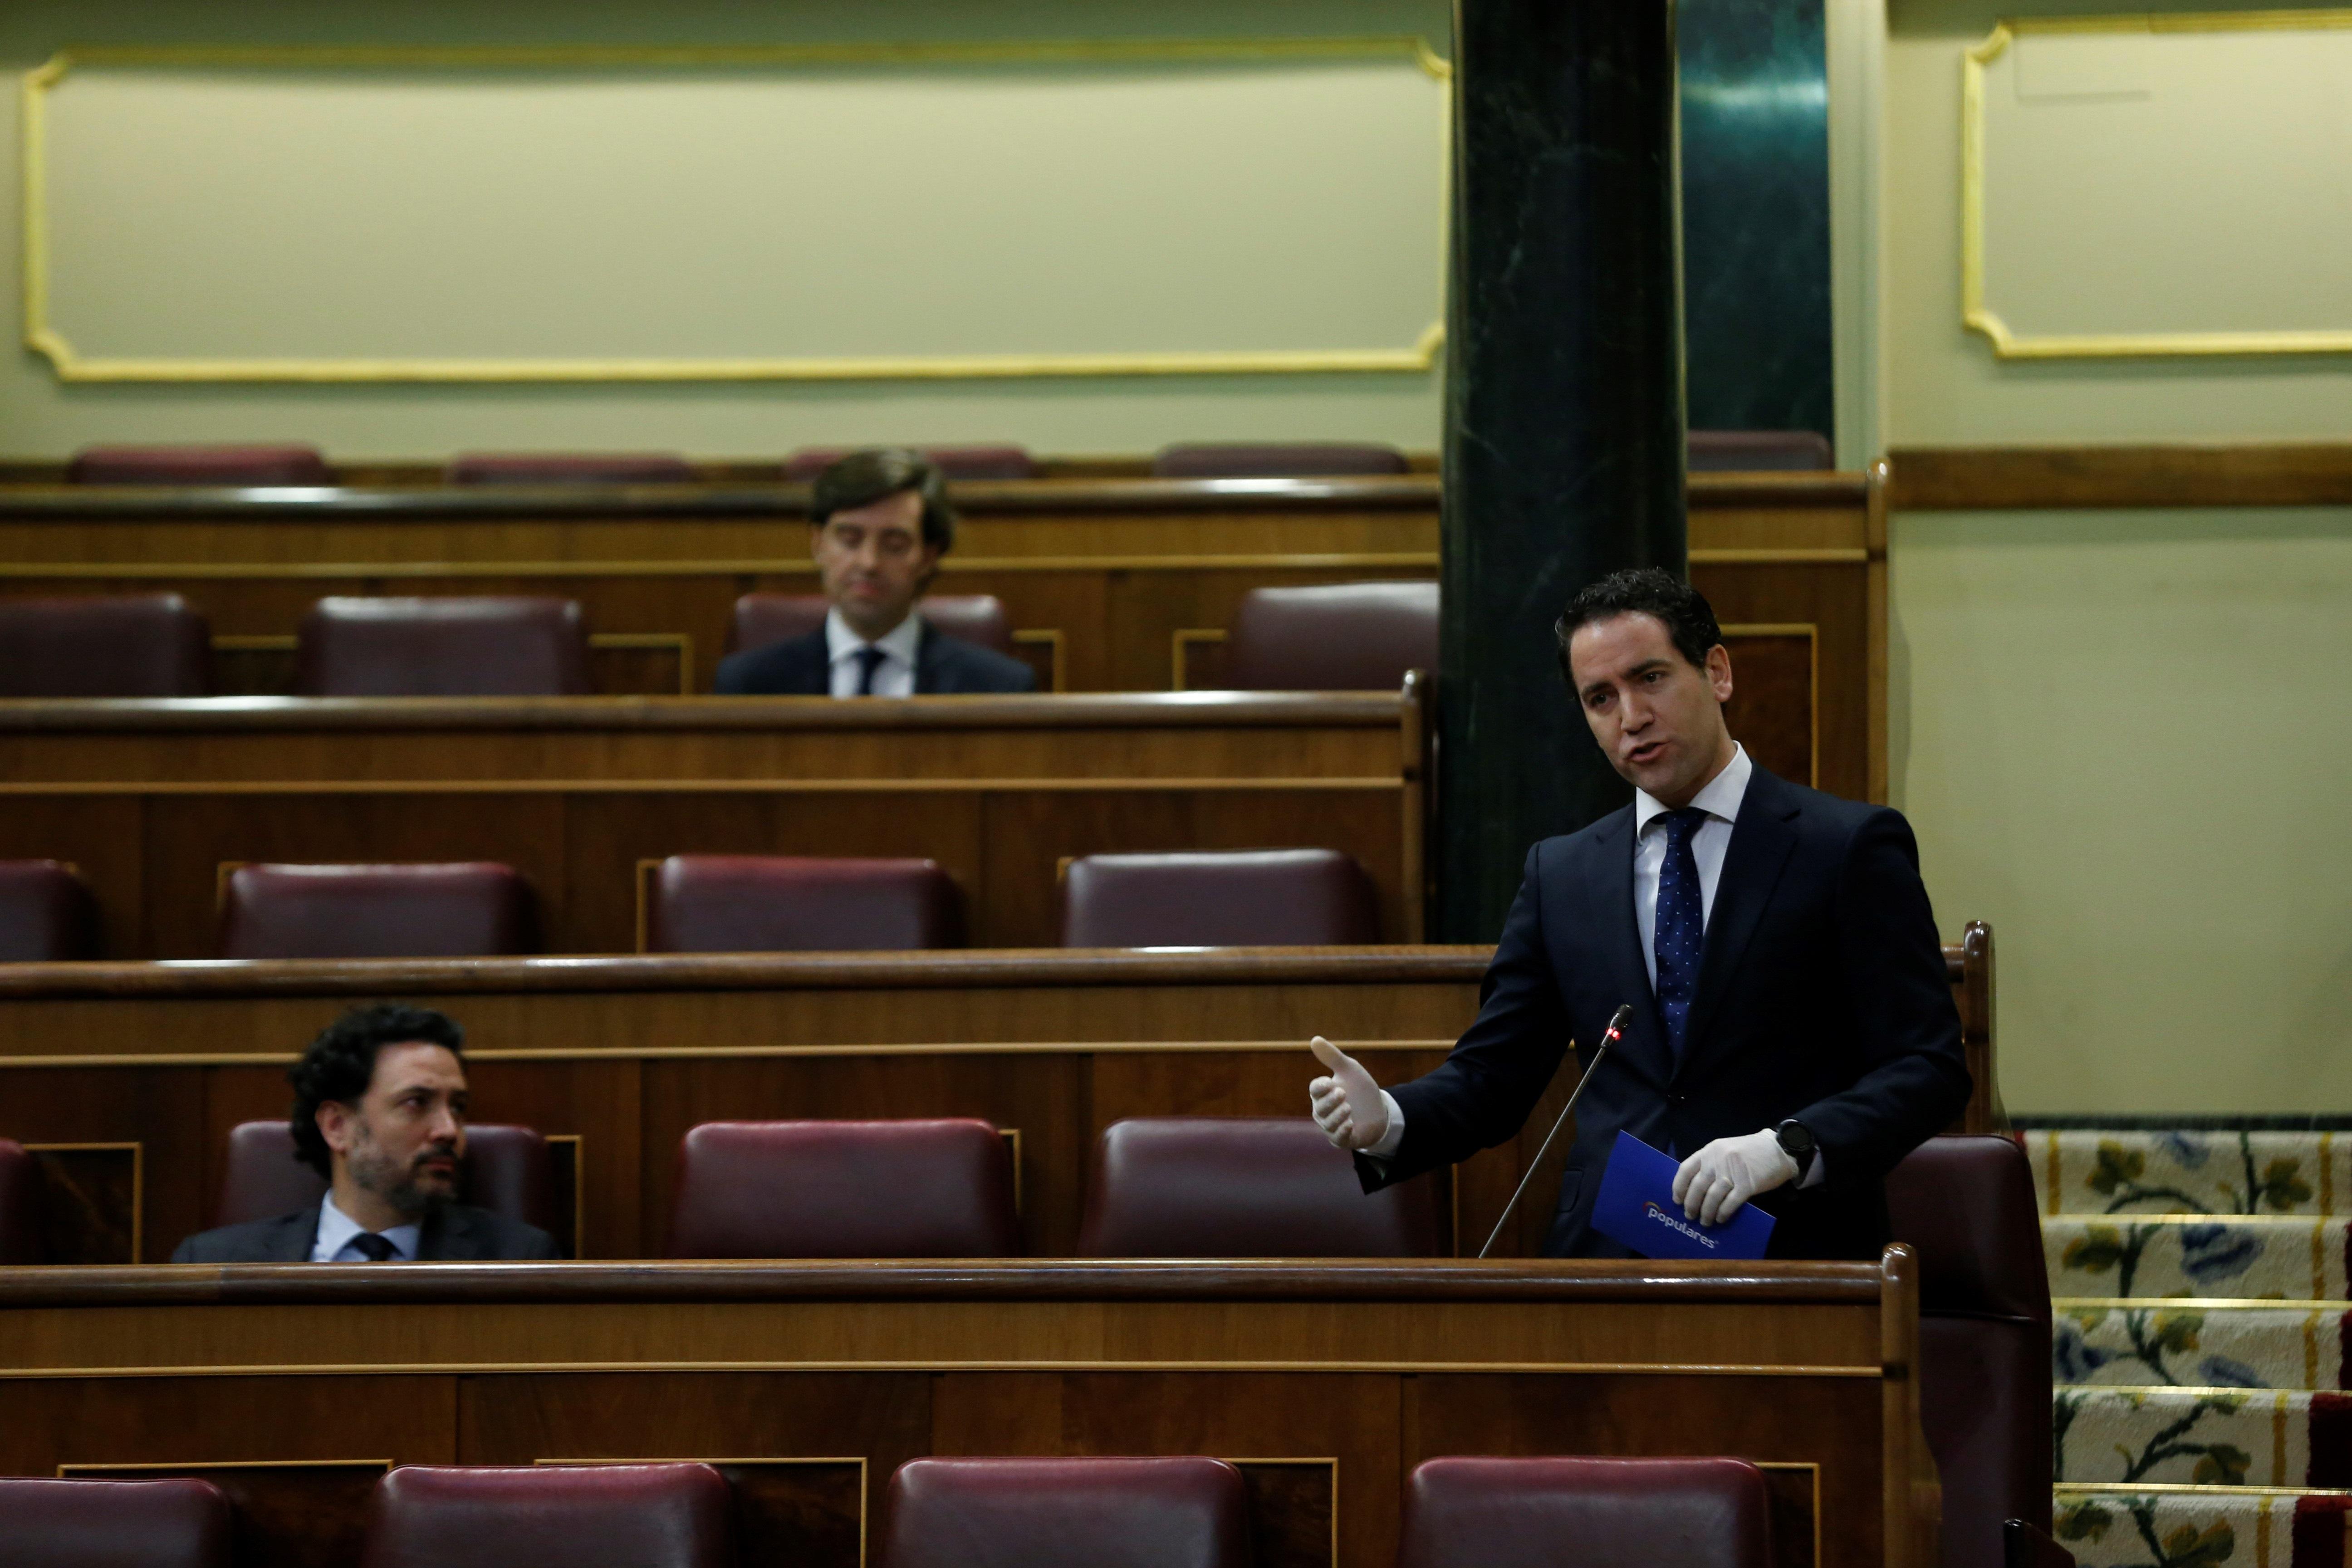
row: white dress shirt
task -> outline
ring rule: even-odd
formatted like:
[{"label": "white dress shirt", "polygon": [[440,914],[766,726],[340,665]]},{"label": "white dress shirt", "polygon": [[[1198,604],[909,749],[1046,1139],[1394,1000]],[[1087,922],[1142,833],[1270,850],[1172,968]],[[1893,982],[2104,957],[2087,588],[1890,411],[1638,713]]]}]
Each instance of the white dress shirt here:
[{"label": "white dress shirt", "polygon": [[[1690,805],[1708,814],[1693,834],[1691,847],[1700,882],[1703,926],[1710,915],[1733,828],[1754,768],[1743,747],[1736,744],[1734,758],[1695,795]],[[1637,788],[1634,804],[1636,842],[1633,872],[1634,913],[1643,956],[1654,992],[1656,969],[1654,949],[1658,887],[1668,842],[1662,816],[1671,808]],[[1402,1110],[1385,1089],[1380,1092],[1389,1122],[1381,1139],[1363,1152],[1376,1159],[1392,1156],[1402,1142],[1404,1128]],[[1817,1187],[1825,1178],[1825,1159],[1818,1151],[1800,1186]]]},{"label": "white dress shirt", "polygon": [[[310,1260],[315,1263],[370,1261],[352,1242],[366,1229],[336,1207],[331,1194],[322,1200]],[[421,1223],[396,1226],[378,1233],[395,1248],[394,1261],[415,1261],[421,1240]]]},{"label": "white dress shirt", "polygon": [[[1700,883],[1703,930],[1711,911],[1732,829],[1754,767],[1742,748],[1736,745],[1734,758],[1694,796],[1691,805],[1708,814],[1691,836],[1691,847]],[[1633,805],[1636,829],[1633,877],[1634,914],[1642,950],[1654,992],[1656,974],[1654,947],[1658,886],[1669,839],[1663,816],[1672,808],[1639,789]]]},{"label": "white dress shirt", "polygon": [[908,698],[915,694],[916,663],[922,631],[919,616],[911,612],[892,631],[868,644],[850,627],[837,609],[831,609],[825,620],[831,695],[840,699],[858,696],[861,673],[857,652],[869,646],[878,648],[887,656],[876,668],[870,694],[880,698]]}]

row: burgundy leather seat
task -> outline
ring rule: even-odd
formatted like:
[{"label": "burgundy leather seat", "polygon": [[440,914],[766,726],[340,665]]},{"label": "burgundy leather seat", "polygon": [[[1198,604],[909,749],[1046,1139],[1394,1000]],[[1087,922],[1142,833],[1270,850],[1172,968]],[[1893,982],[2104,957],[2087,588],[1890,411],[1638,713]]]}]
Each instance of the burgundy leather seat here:
[{"label": "burgundy leather seat", "polygon": [[327,486],[336,482],[333,473],[317,448],[305,445],[225,446],[96,446],[84,448],[68,463],[67,482],[78,484],[209,487]]},{"label": "burgundy leather seat", "polygon": [[1083,1256],[1186,1258],[1428,1257],[1439,1252],[1438,1185],[1427,1175],[1368,1195],[1361,1191],[1350,1156],[1332,1148],[1308,1118],[1181,1117],[1122,1119],[1105,1129],[1096,1147],[1077,1251]]},{"label": "burgundy leather seat", "polygon": [[661,453],[617,454],[582,453],[465,453],[454,457],[446,467],[446,482],[455,485],[660,484],[694,482],[698,477],[693,466],[679,455]]},{"label": "burgundy leather seat", "polygon": [[1315,586],[1253,589],[1244,596],[1229,629],[1225,653],[1226,684],[1234,689],[1398,691],[1407,669],[1436,672],[1439,648],[1439,587],[1435,582],[1370,582]]},{"label": "burgundy leather seat", "polygon": [[734,1568],[730,1490],[716,1468],[697,1462],[610,1466],[444,1467],[404,1466],[393,1470],[377,1485],[362,1568]]},{"label": "burgundy leather seat", "polygon": [[204,696],[209,688],[210,640],[207,620],[176,593],[0,600],[0,698],[174,698]]},{"label": "burgundy leather seat", "polygon": [[[821,626],[830,607],[824,596],[756,593],[741,595],[736,601],[727,645],[728,652],[747,651],[804,635]],[[1011,656],[1014,646],[1009,618],[1000,599],[990,595],[926,595],[918,605],[918,612],[941,632]]]},{"label": "burgundy leather seat", "polygon": [[1020,1247],[1009,1150],[993,1126],[976,1119],[710,1122],[692,1128],[682,1142],[667,1251],[671,1258],[980,1258],[1017,1256]]},{"label": "burgundy leather seat", "polygon": [[672,856],[655,871],[647,923],[647,951],[657,952],[701,952],[929,949],[961,947],[964,939],[964,901],[954,879],[933,860],[726,856]]},{"label": "burgundy leather seat", "polygon": [[32,1265],[45,1261],[46,1250],[42,1240],[38,1195],[40,1175],[34,1156],[18,1142],[0,1139],[0,1266]]},{"label": "burgundy leather seat", "polygon": [[0,1477],[0,1559],[11,1568],[229,1568],[232,1530],[230,1508],[220,1489],[195,1478],[142,1480],[58,1479]]},{"label": "burgundy leather seat", "polygon": [[1152,460],[1154,477],[1176,479],[1322,477],[1403,474],[1411,468],[1405,455],[1390,446],[1362,443],[1302,442],[1295,443],[1217,443],[1175,444],[1162,448]]},{"label": "burgundy leather seat", "polygon": [[1691,471],[1828,470],[1834,467],[1832,447],[1826,437],[1813,431],[1717,431],[1695,430],[1688,432],[1688,467]]},{"label": "burgundy leather seat", "polygon": [[1214,1458],[988,1458],[918,1459],[900,1466],[890,1480],[880,1568],[1043,1568],[1049,1564],[1085,1564],[1088,1568],[1246,1568],[1251,1562],[1245,1485],[1234,1467]]},{"label": "burgundy leather seat", "polygon": [[96,902],[87,884],[68,865],[53,860],[0,861],[0,963],[89,961],[100,956],[100,920]]},{"label": "burgundy leather seat", "polygon": [[1895,1237],[1918,1251],[1921,1269],[1921,1397],[1923,1426],[1943,1479],[1943,1568],[1999,1568],[2003,1561],[2002,1521],[2018,1519],[2046,1533],[2052,1529],[2052,1306],[2030,1164],[2021,1148],[2004,1137],[1951,1136],[1932,1138],[1901,1163],[1886,1180],[1886,1194]]},{"label": "burgundy leather seat", "polygon": [[588,645],[580,605],[574,601],[546,597],[464,595],[438,597],[329,597],[313,604],[299,626],[295,688],[299,695],[343,697],[527,696],[581,695],[589,691]]},{"label": "burgundy leather seat", "polygon": [[[924,447],[919,449],[950,481],[1027,479],[1035,477],[1036,464],[1025,447],[1010,445]],[[843,447],[806,447],[794,452],[783,465],[782,475],[787,482],[807,482],[814,479],[824,469],[856,448]]]},{"label": "burgundy leather seat", "polygon": [[228,879],[223,908],[222,956],[246,959],[492,956],[534,952],[540,944],[530,884],[512,868],[490,862],[460,863],[342,865],[252,864],[237,868]]},{"label": "burgundy leather seat", "polygon": [[1764,1475],[1752,1463],[1738,1458],[1433,1458],[1417,1468],[1408,1480],[1398,1568],[1770,1568],[1769,1503]]},{"label": "burgundy leather seat", "polygon": [[1103,947],[1361,944],[1379,941],[1378,899],[1368,876],[1351,857],[1327,848],[1086,856],[1070,862],[1064,879],[1062,946],[1076,948]]},{"label": "burgundy leather seat", "polygon": [[[467,1127],[467,1153],[460,1176],[460,1200],[555,1234],[561,1229],[555,1211],[553,1173],[547,1142],[534,1128],[508,1124],[474,1123]],[[301,1210],[318,1202],[328,1189],[325,1180],[294,1158],[294,1142],[287,1121],[243,1121],[229,1131],[223,1183],[212,1224],[216,1226],[268,1218]]]}]

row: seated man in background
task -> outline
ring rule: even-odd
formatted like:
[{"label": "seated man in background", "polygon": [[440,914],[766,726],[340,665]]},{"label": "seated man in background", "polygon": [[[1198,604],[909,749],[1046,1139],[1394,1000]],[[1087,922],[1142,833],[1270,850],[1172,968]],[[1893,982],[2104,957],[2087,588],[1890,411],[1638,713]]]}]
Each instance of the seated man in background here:
[{"label": "seated man in background", "polygon": [[560,1255],[546,1231],[455,1201],[465,1147],[467,1097],[460,1026],[439,1012],[395,1004],[378,1004],[351,1011],[318,1036],[289,1075],[297,1092],[290,1121],[298,1158],[329,1178],[331,1188],[320,1204],[286,1215],[205,1231],[184,1241],[173,1256],[174,1263],[404,1261],[552,1259]]},{"label": "seated man in background", "polygon": [[713,689],[719,694],[820,695],[841,697],[1026,692],[1035,689],[1035,672],[1018,660],[938,631],[913,609],[952,541],[955,520],[940,470],[923,456],[902,448],[853,452],[828,466],[814,482],[811,505],[812,551],[830,608],[824,626],[801,637],[733,655],[721,662]]}]

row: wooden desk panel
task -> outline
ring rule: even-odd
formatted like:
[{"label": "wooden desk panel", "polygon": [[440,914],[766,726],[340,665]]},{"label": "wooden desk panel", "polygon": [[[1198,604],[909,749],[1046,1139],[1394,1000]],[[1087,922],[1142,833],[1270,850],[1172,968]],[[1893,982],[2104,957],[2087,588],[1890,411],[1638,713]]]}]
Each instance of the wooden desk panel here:
[{"label": "wooden desk panel", "polygon": [[74,861],[98,892],[111,956],[194,959],[215,953],[220,868],[242,861],[499,860],[518,867],[537,889],[548,951],[625,953],[638,945],[637,862],[683,852],[930,857],[949,868],[967,893],[971,941],[983,946],[1044,946],[1058,937],[1056,876],[1065,858],[1101,851],[1321,847],[1353,853],[1373,878],[1385,936],[1418,940],[1424,904],[1422,687],[1410,681],[1400,696],[1207,693],[1045,698],[923,698],[902,703],[843,704],[824,699],[247,700],[0,702],[0,854]]},{"label": "wooden desk panel", "polygon": [[[310,1465],[314,1502],[348,1495],[349,1461],[516,1463],[593,1458],[864,1461],[869,1521],[890,1468],[921,1454],[1215,1453],[1254,1468],[1293,1465],[1337,1527],[1331,1561],[1354,1568],[1393,1562],[1404,1477],[1421,1458],[1448,1453],[1747,1454],[1795,1488],[1802,1510],[1790,1561],[1926,1568],[1936,1538],[1938,1496],[1916,1416],[1916,1265],[1899,1247],[1879,1265],[1083,1263],[442,1266],[323,1271],[302,1267],[0,1271],[0,1383],[15,1415],[0,1426],[0,1473],[39,1475],[138,1465],[193,1469],[230,1460],[270,1466],[287,1488]],[[1260,1508],[1283,1507],[1278,1490],[1252,1487]],[[849,1568],[846,1532],[831,1529],[827,1541]],[[341,1533],[313,1523],[296,1549]]]},{"label": "wooden desk panel", "polygon": [[[1312,1066],[1302,1043],[1320,1032],[1359,1054],[1386,1083],[1428,1071],[1473,1017],[1488,949],[1227,950],[1187,954],[1072,952],[394,963],[12,966],[0,970],[0,1134],[31,1144],[105,1143],[84,1163],[121,1166],[114,1185],[134,1194],[144,1259],[166,1258],[182,1237],[208,1225],[229,1128],[286,1114],[285,1068],[318,1030],[352,1002],[395,995],[446,1009],[467,1028],[474,1115],[578,1140],[584,1256],[645,1258],[662,1250],[678,1141],[699,1121],[742,1118],[978,1116],[1019,1131],[1024,1247],[1039,1256],[1074,1249],[1093,1142],[1109,1122],[1139,1114],[1297,1115]],[[1454,1245],[1475,1254],[1535,1155],[1572,1081],[1564,1074],[1514,1142],[1465,1161],[1452,1178]],[[1979,1096],[1958,1131],[1994,1130],[1990,932],[1976,926],[1947,956]],[[1534,1256],[1549,1226],[1549,1203],[1529,1201],[1497,1244],[1498,1256]],[[1567,1150],[1557,1145],[1530,1190],[1549,1194]]]},{"label": "wooden desk panel", "polygon": [[[211,616],[226,692],[288,690],[291,639],[304,607],[326,594],[551,593],[580,598],[601,645],[593,658],[602,691],[708,690],[724,646],[734,597],[746,591],[814,592],[803,527],[804,487],[720,484],[649,489],[343,488],[311,490],[106,489],[0,484],[0,595],[177,590]],[[1437,575],[1439,483],[1433,474],[1354,479],[1236,480],[1068,479],[958,485],[965,526],[937,582],[940,593],[994,593],[1005,602],[1024,657],[1072,691],[1171,689],[1179,633],[1221,635],[1249,588]],[[1884,659],[1884,517],[1877,474],[1693,475],[1689,497],[1692,573],[1727,624],[1806,634],[1814,702],[1748,716],[1776,766],[1849,796],[1883,796],[1883,689],[1871,684]],[[1791,653],[1750,643],[1745,651],[1784,663]],[[1193,686],[1214,677],[1211,646]]]}]

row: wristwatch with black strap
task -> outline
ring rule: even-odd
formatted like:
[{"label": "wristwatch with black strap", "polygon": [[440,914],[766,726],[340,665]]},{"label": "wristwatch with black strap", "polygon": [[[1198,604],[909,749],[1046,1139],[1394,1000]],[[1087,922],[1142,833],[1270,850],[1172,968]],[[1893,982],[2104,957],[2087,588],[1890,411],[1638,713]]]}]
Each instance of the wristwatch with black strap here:
[{"label": "wristwatch with black strap", "polygon": [[1811,1131],[1794,1118],[1779,1122],[1774,1130],[1779,1145],[1795,1163],[1798,1168],[1796,1182],[1801,1184],[1810,1174],[1818,1152],[1818,1143]]}]

